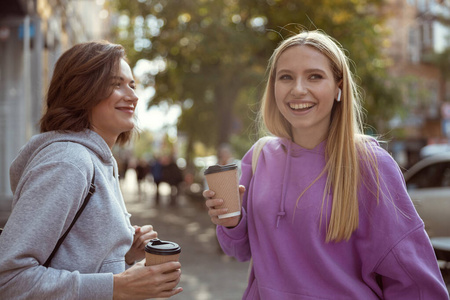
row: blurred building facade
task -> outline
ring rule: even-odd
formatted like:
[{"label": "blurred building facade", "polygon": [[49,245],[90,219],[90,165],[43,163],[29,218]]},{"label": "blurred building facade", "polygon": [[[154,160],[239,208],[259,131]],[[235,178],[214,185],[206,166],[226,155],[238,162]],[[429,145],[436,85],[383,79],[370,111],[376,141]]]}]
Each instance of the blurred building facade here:
[{"label": "blurred building facade", "polygon": [[392,62],[390,69],[391,75],[398,79],[403,95],[403,102],[408,113],[406,119],[402,120],[398,119],[394,120],[391,125],[400,129],[402,137],[392,142],[390,148],[399,164],[404,167],[409,167],[420,159],[420,149],[428,144],[441,143],[449,143],[450,137],[450,0],[387,0],[384,13],[388,14],[387,25],[391,33],[387,53]]},{"label": "blurred building facade", "polygon": [[9,214],[12,197],[9,182],[9,167],[19,150],[29,139],[33,135],[39,132],[39,122],[42,112],[42,104],[52,73],[53,67],[61,53],[74,44],[90,40],[107,38],[108,22],[108,13],[103,7],[104,0],[93,1],[89,0],[2,0],[0,4],[0,214]]}]

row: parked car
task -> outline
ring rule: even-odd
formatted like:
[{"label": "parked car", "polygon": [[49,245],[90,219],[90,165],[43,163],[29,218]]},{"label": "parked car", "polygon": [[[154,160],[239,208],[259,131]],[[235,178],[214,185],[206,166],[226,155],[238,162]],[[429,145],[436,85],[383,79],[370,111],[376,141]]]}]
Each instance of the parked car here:
[{"label": "parked car", "polygon": [[425,224],[425,228],[430,238],[435,237],[450,237],[450,152],[444,152],[434,155],[428,156],[423,159],[410,168],[404,175],[408,192],[415,206],[417,211]]}]

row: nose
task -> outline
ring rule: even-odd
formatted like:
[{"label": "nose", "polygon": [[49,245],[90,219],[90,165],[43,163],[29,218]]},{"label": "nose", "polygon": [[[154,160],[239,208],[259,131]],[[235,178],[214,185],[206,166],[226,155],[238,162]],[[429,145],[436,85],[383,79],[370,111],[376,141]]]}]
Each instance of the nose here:
[{"label": "nose", "polygon": [[125,99],[126,101],[136,103],[139,99],[134,88],[129,87],[127,91],[127,93]]},{"label": "nose", "polygon": [[304,83],[301,79],[299,79],[294,82],[294,83],[291,90],[291,94],[294,96],[301,96],[306,95],[307,91],[307,89]]}]

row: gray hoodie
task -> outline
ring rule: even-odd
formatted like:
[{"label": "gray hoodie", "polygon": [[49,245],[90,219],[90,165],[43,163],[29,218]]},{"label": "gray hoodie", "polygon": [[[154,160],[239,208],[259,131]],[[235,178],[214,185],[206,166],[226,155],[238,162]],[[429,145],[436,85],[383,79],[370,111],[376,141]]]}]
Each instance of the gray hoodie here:
[{"label": "gray hoodie", "polygon": [[[95,132],[87,130],[79,133],[69,132],[65,133],[49,132],[34,136],[20,151],[10,168],[11,188],[14,194],[12,212],[0,238],[0,299],[113,299],[113,275],[124,271],[126,267],[124,256],[131,246],[134,232],[129,220],[130,216],[126,210],[119,186],[117,164],[106,142]],[[88,192],[94,169],[96,190],[85,209],[59,249],[48,268],[42,266],[53,250],[58,240],[71,223]]]}]

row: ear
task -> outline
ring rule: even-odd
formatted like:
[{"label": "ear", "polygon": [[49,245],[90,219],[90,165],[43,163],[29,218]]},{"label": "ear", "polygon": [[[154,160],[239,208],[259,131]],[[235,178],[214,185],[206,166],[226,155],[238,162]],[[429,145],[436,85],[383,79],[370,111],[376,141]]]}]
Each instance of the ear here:
[{"label": "ear", "polygon": [[341,80],[337,83],[338,90],[338,94],[336,98],[336,101],[339,102],[341,101],[342,91],[342,89],[343,79],[339,79]]}]

